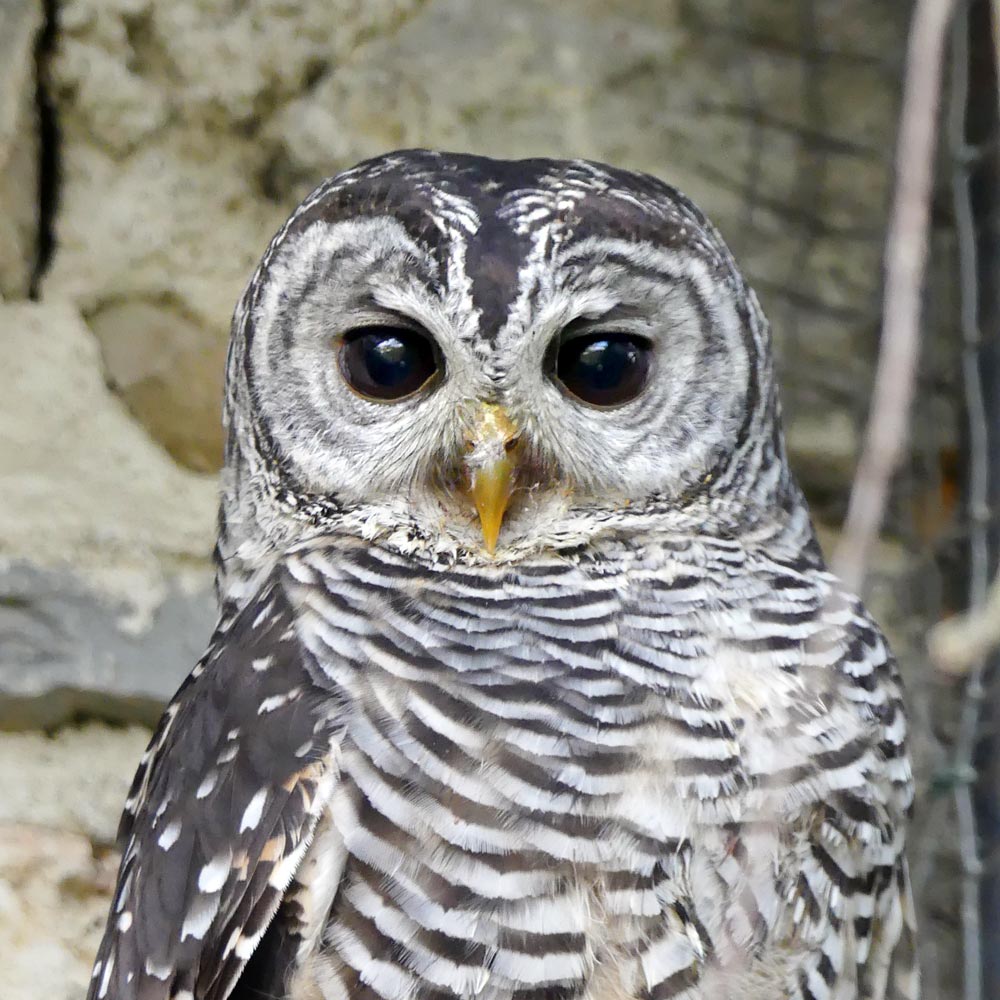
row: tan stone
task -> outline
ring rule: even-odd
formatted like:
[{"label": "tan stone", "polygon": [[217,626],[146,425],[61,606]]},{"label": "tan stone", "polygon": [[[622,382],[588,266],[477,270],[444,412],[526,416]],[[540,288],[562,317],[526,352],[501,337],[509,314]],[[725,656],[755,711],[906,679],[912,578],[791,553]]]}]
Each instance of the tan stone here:
[{"label": "tan stone", "polygon": [[226,342],[222,337],[206,337],[204,329],[172,304],[131,299],[103,307],[90,316],[88,323],[101,345],[106,374],[133,414],[174,459],[190,469],[212,472],[221,465],[223,445],[221,411]]},{"label": "tan stone", "polygon": [[19,824],[0,824],[0,966],[3,970],[3,1000],[78,1000],[85,995],[92,965],[110,901],[117,860],[114,856],[95,857],[90,841],[78,834]]},{"label": "tan stone", "polygon": [[37,566],[73,567],[111,597],[129,604],[140,618],[152,614],[165,595],[168,580],[190,572],[203,580],[214,543],[216,480],[180,470],[132,418],[103,382],[98,344],[71,304],[23,304],[0,306],[0,337],[5,361],[0,367],[0,496],[0,560],[28,561]]},{"label": "tan stone", "polygon": [[35,257],[35,245],[38,223],[38,179],[39,143],[35,104],[34,43],[43,19],[41,0],[14,0],[0,4],[0,298],[21,298],[28,294]]},{"label": "tan stone", "polygon": [[63,729],[51,736],[39,733],[0,733],[0,786],[4,790],[0,800],[0,824],[31,824],[82,835],[102,846],[114,844],[121,811],[140,758],[150,738],[149,730],[136,726],[116,728],[90,723],[84,727]]}]

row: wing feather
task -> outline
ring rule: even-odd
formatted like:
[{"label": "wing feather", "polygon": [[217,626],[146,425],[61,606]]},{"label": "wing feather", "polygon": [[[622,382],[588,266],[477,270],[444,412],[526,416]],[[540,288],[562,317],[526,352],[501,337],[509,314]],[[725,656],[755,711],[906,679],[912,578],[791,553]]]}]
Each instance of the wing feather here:
[{"label": "wing feather", "polygon": [[800,972],[802,998],[840,995],[830,981],[839,975],[856,984],[859,1000],[919,1000],[919,977],[914,946],[915,923],[904,849],[907,821],[913,802],[912,774],[906,747],[905,713],[898,667],[879,629],[856,599],[852,605],[851,640],[839,665],[844,683],[850,686],[852,703],[870,732],[868,753],[858,762],[864,764],[854,787],[828,796],[807,838],[810,851],[800,867],[811,900],[823,903],[814,911],[825,941]]},{"label": "wing feather", "polygon": [[135,777],[120,828],[123,856],[114,899],[87,1000],[226,999],[265,932],[305,853],[336,779],[342,701],[318,671],[294,632],[292,611],[279,583],[271,581],[237,618],[215,634],[208,650],[166,710]]}]

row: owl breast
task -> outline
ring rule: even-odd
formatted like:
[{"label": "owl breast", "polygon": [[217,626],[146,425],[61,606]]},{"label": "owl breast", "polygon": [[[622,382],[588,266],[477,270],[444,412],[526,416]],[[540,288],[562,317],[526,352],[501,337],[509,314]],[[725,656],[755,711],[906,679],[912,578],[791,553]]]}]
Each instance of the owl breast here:
[{"label": "owl breast", "polygon": [[[375,549],[311,547],[291,563],[306,643],[350,704],[336,794],[298,881],[312,921],[297,982],[301,997],[422,996],[639,998],[701,995],[709,965],[734,988],[759,980],[757,955],[777,931],[801,832],[804,839],[814,805],[832,789],[861,783],[870,746],[856,711],[841,705],[827,683],[825,702],[803,699],[803,671],[827,669],[839,651],[835,610],[823,625],[818,588],[785,577],[784,585],[731,572],[739,553],[722,542],[716,552],[701,543],[698,551],[660,546],[622,560],[603,559],[599,570],[565,560],[487,571],[436,573]],[[838,726],[839,766],[820,767],[816,755],[830,752],[829,734]],[[775,952],[769,956],[767,990],[782,973]]]}]

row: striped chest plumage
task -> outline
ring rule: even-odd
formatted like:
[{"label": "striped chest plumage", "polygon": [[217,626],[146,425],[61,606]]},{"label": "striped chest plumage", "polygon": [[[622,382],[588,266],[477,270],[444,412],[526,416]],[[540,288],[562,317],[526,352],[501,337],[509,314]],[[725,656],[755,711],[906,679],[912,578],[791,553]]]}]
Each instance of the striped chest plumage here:
[{"label": "striped chest plumage", "polygon": [[[795,880],[817,804],[862,784],[876,752],[874,729],[840,692],[836,666],[848,644],[852,610],[790,566],[751,566],[740,546],[722,542],[651,546],[588,565],[560,559],[487,572],[432,571],[374,548],[312,546],[289,562],[302,639],[350,705],[339,763],[342,778],[292,896],[308,913],[297,984],[303,996],[371,996],[593,997],[681,996],[713,968],[716,975],[756,978],[746,955],[787,948]],[[803,675],[827,675],[811,700],[803,697]]]}]

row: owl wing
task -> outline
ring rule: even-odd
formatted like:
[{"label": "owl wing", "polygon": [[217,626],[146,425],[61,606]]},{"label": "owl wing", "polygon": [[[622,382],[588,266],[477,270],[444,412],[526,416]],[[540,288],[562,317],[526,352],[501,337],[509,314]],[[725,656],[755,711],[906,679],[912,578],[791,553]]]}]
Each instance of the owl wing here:
[{"label": "owl wing", "polygon": [[907,747],[906,717],[901,680],[896,661],[878,627],[859,603],[854,606],[855,621],[854,640],[841,667],[854,685],[854,697],[863,713],[871,713],[879,735],[877,764],[870,776],[872,792],[868,807],[879,820],[866,826],[866,814],[842,815],[831,825],[847,832],[853,828],[863,861],[850,884],[854,888],[869,886],[872,901],[855,916],[854,929],[861,959],[858,972],[859,996],[865,1000],[918,1000],[920,989],[916,947],[916,919],[905,852],[905,833],[914,799],[913,778]]},{"label": "owl wing", "polygon": [[226,627],[215,634],[209,648],[165,712],[136,774],[119,833],[123,854],[114,900],[91,980],[88,1000],[193,1000],[225,1000],[275,914],[285,890],[301,862],[337,776],[336,762],[341,701],[334,690],[317,682],[313,661],[296,636],[291,608],[280,586],[272,582]]},{"label": "owl wing", "polygon": [[905,855],[905,831],[913,800],[912,774],[906,747],[906,723],[899,672],[881,631],[856,600],[850,610],[849,639],[838,667],[845,693],[871,735],[866,741],[851,741],[837,748],[835,733],[829,733],[832,750],[823,755],[823,767],[831,779],[831,790],[813,821],[797,873],[794,896],[796,919],[820,932],[824,944],[797,972],[799,996],[818,999],[840,995],[839,976],[855,983],[858,1000],[917,1000],[920,993],[915,944],[915,916]]},{"label": "owl wing", "polygon": [[[920,978],[917,951],[917,932],[915,907],[912,895],[908,868],[905,857],[900,857],[894,872],[895,889],[882,903],[883,917],[879,927],[888,927],[892,933],[876,939],[873,943],[869,965],[873,974],[870,978],[881,979],[883,966],[886,970],[884,995],[889,1000],[920,1000]],[[895,908],[898,915],[885,920],[886,901]]]}]

